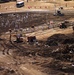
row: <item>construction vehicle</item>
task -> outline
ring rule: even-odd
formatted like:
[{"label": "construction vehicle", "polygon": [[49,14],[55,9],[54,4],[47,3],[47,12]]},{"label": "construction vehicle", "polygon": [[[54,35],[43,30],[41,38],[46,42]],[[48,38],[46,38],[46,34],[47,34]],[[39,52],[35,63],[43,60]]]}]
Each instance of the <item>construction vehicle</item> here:
[{"label": "construction vehicle", "polygon": [[19,43],[23,42],[23,39],[22,34],[17,34],[16,36],[16,40],[13,42]]},{"label": "construction vehicle", "polygon": [[57,10],[55,14],[54,12],[54,16],[64,16],[64,13],[60,13],[62,12],[59,10]]}]

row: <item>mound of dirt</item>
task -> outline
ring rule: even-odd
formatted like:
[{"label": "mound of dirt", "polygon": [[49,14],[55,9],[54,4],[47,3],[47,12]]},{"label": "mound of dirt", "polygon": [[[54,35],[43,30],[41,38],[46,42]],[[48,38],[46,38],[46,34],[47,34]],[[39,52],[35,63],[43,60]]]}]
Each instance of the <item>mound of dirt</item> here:
[{"label": "mound of dirt", "polygon": [[64,44],[73,44],[74,42],[74,38],[68,38],[64,40],[63,43]]},{"label": "mound of dirt", "polygon": [[64,34],[57,34],[53,35],[47,39],[46,44],[50,46],[58,46],[58,44],[62,43],[65,38],[66,40],[67,36]]}]

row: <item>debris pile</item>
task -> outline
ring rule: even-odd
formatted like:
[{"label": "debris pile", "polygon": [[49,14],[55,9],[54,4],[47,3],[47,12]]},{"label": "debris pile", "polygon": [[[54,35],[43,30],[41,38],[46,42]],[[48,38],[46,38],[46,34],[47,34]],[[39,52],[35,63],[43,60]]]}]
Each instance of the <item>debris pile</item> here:
[{"label": "debris pile", "polygon": [[57,46],[61,43],[64,41],[62,40],[64,40],[68,37],[64,34],[57,34],[53,35],[47,39],[46,44],[50,46]]}]

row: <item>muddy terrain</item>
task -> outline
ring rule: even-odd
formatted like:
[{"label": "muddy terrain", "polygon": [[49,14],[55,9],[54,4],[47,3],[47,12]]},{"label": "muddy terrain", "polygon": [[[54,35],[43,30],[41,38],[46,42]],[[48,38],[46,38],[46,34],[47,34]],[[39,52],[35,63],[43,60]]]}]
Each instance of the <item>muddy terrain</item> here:
[{"label": "muddy terrain", "polygon": [[[74,73],[74,32],[72,28],[72,27],[74,24],[70,19],[74,18],[74,14],[62,16],[53,16],[53,14],[30,13],[26,13],[20,14],[20,13],[18,14],[6,14],[0,15],[0,29],[1,33],[0,40],[0,74],[3,75],[73,75]],[[15,30],[13,29],[18,29],[18,34],[20,29],[21,28],[25,29],[27,28],[31,28],[32,25],[36,26],[34,31],[27,32],[26,30],[25,34],[23,30],[22,34],[23,32],[23,42],[19,42],[21,43],[14,41],[14,40],[17,33],[13,31]],[[36,41],[32,42],[27,41],[26,38],[31,35],[37,36],[36,37]],[[60,23],[66,21],[64,20],[68,20],[66,24],[67,24],[67,28],[64,28],[60,29],[59,25]],[[47,22],[51,21],[49,20],[53,20],[54,24],[54,26],[50,28],[48,28]],[[7,31],[11,28],[12,30],[12,34],[11,32],[12,37],[11,41],[9,41],[10,35],[9,31]],[[45,28],[40,28],[39,30],[35,30],[40,27],[38,26],[45,26]],[[45,24],[47,25],[44,25]]]}]

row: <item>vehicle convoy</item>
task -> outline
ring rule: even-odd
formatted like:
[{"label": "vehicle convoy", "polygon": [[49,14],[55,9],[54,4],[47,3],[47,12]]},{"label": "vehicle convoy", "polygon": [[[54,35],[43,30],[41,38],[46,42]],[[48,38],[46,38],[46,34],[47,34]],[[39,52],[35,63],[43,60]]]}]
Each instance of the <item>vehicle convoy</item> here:
[{"label": "vehicle convoy", "polygon": [[24,6],[24,0],[16,0],[16,7],[19,8]]}]

